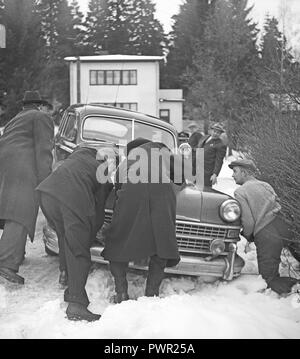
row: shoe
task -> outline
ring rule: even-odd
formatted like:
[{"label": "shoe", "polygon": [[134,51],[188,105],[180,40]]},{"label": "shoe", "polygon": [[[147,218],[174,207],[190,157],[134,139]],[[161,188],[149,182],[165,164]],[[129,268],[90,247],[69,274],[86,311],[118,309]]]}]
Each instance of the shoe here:
[{"label": "shoe", "polygon": [[129,297],[127,293],[119,293],[115,294],[112,298],[113,303],[118,304],[124,301],[130,300],[129,299]]},{"label": "shoe", "polygon": [[69,304],[66,311],[67,317],[70,320],[75,321],[79,321],[84,320],[90,322],[96,321],[100,319],[102,315],[95,314],[91,312],[83,305],[79,303],[69,303]]},{"label": "shoe", "polygon": [[66,271],[64,270],[60,272],[59,279],[59,284],[63,286],[67,286],[68,280],[68,276]]},{"label": "shoe", "polygon": [[17,283],[18,284],[24,285],[25,280],[23,280],[25,279],[14,272],[14,271],[8,268],[2,267],[0,267],[0,276],[13,283]]}]

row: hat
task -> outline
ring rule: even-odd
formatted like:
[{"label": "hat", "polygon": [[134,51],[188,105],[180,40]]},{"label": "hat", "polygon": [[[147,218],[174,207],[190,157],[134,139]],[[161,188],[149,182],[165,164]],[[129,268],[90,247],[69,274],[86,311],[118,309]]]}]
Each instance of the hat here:
[{"label": "hat", "polygon": [[196,128],[199,128],[199,126],[196,122],[192,122],[186,127],[189,128],[194,128],[192,127]]},{"label": "hat", "polygon": [[224,126],[220,123],[217,123],[213,125],[212,124],[211,129],[214,129],[221,132],[225,132]]},{"label": "hat", "polygon": [[239,159],[232,162],[228,165],[229,167],[229,168],[233,169],[233,167],[237,167],[235,166],[241,167],[252,170],[254,173],[257,169],[253,161],[248,159]]},{"label": "hat", "polygon": [[48,101],[42,99],[39,92],[37,91],[25,91],[24,97],[22,101],[23,105],[24,104],[34,103],[47,105],[49,104]]}]

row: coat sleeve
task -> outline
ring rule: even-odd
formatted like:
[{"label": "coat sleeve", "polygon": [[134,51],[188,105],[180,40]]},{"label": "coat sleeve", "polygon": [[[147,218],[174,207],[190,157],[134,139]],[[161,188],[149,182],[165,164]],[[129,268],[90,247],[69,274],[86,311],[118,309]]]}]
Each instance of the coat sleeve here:
[{"label": "coat sleeve", "polygon": [[223,164],[223,160],[226,154],[226,146],[222,144],[223,145],[218,146],[216,150],[216,154],[215,165],[213,173],[217,175],[218,176],[221,170]]},{"label": "coat sleeve", "polygon": [[40,112],[36,117],[34,123],[33,136],[34,134],[35,155],[38,184],[46,178],[50,174],[52,170],[53,156],[52,152],[53,148],[54,134],[54,124],[52,119],[46,114]]},{"label": "coat sleeve", "polygon": [[110,193],[113,188],[113,184],[111,183],[106,183],[104,184],[100,184],[98,189],[95,195],[95,211],[96,215],[95,228],[95,233],[99,232],[98,231],[102,226],[104,222],[105,216],[105,204],[108,197]]},{"label": "coat sleeve", "polygon": [[255,221],[252,214],[251,208],[250,208],[247,200],[239,191],[235,191],[234,195],[236,199],[239,203],[241,207],[242,214],[241,218],[243,230],[243,235],[246,237],[247,241],[251,239],[253,234],[255,225]]}]

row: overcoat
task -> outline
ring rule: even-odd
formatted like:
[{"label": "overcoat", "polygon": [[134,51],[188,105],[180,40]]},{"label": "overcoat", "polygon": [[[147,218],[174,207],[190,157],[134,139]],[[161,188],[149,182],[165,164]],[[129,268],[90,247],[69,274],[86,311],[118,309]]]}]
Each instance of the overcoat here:
[{"label": "overcoat", "polygon": [[201,138],[199,142],[198,147],[204,149],[204,177],[205,185],[211,186],[210,177],[214,174],[219,175],[223,164],[223,160],[226,154],[226,147],[220,138],[212,139],[207,143],[207,141],[210,135],[206,135]]},{"label": "overcoat", "polygon": [[[149,257],[155,255],[168,260],[167,266],[175,266],[180,260],[176,238],[176,196],[173,182],[165,183],[135,183],[129,182],[123,183],[117,192],[117,198],[111,224],[104,230],[105,247],[101,255],[108,261],[126,262],[144,259]],[[151,142],[141,146],[148,152],[158,144]],[[154,167],[149,163],[149,174]],[[130,168],[131,164],[128,160],[128,171]]]},{"label": "overcoat", "polygon": [[77,148],[56,170],[37,187],[37,190],[46,193],[50,195],[62,203],[66,207],[76,214],[79,220],[87,224],[87,226],[93,226],[93,231],[91,232],[91,240],[96,238],[92,237],[102,225],[104,221],[104,212],[105,202],[114,184],[108,182],[101,184],[97,181],[96,172],[100,162],[96,160],[96,150],[91,148]]},{"label": "overcoat", "polygon": [[35,108],[26,108],[15,116],[6,126],[3,134],[0,138],[0,220],[12,220],[23,225],[28,231],[29,236],[33,241],[36,221],[39,205],[39,198],[34,188],[51,173],[53,157],[52,155],[54,132],[54,124],[51,117]]}]

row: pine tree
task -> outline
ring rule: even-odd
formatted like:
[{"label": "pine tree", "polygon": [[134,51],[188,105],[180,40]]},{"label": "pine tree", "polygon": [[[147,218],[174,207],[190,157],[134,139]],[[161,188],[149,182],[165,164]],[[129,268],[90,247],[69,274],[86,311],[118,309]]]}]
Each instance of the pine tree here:
[{"label": "pine tree", "polygon": [[6,101],[7,108],[5,121],[11,118],[19,109],[16,102],[22,98],[25,90],[39,89],[39,73],[43,66],[43,59],[41,50],[44,44],[41,34],[41,28],[40,26],[41,20],[35,9],[35,0],[3,0],[4,8],[2,8],[2,21],[6,28],[6,49],[1,52],[2,72],[2,80],[5,84],[5,92],[7,92]]},{"label": "pine tree", "polygon": [[43,34],[46,44],[44,54],[46,61],[46,65],[41,75],[41,82],[44,86],[44,91],[48,97],[53,101],[56,100],[67,105],[69,102],[69,75],[68,66],[64,59],[66,56],[70,56],[76,54],[76,32],[73,26],[73,19],[70,6],[68,4],[67,0],[38,0],[37,9],[42,19],[42,23],[41,23]]},{"label": "pine tree", "polygon": [[187,0],[184,4],[180,6],[180,10],[178,15],[173,16],[174,24],[170,36],[169,43],[170,41],[169,52],[167,58],[167,63],[162,74],[162,86],[166,88],[184,88],[186,94],[187,89],[181,77],[187,68],[191,67],[197,41],[203,39],[206,24],[206,20],[209,12],[214,6],[215,0]]},{"label": "pine tree", "polygon": [[187,85],[190,89],[188,100],[194,106],[200,105],[203,110],[202,114],[207,120],[226,121],[231,139],[235,142],[241,125],[248,117],[250,107],[261,95],[256,76],[257,69],[259,65],[258,52],[256,48],[256,40],[257,34],[256,25],[249,20],[249,13],[252,9],[247,7],[247,0],[218,0],[215,4],[215,8],[208,20],[204,40],[198,42],[191,73],[187,73]]},{"label": "pine tree", "polygon": [[84,17],[83,13],[80,10],[79,3],[78,5],[78,0],[73,0],[70,4],[72,19],[72,25],[74,33],[75,38],[74,43],[74,50],[75,50],[73,54],[74,56],[79,55],[83,55],[87,54],[87,49],[85,45],[85,33],[83,25]]},{"label": "pine tree", "polygon": [[163,52],[164,40],[165,42],[162,25],[155,18],[155,7],[152,0],[91,0],[89,4],[89,8],[85,24],[88,43],[95,53],[104,50],[111,54],[131,54],[154,55],[161,55]]},{"label": "pine tree", "polygon": [[163,55],[163,53],[166,41],[163,28],[160,22],[155,17],[155,6],[152,0],[133,0],[131,6],[131,13],[126,21],[128,27],[130,32],[130,42],[132,45],[132,54],[151,55]]},{"label": "pine tree", "polygon": [[264,33],[262,38],[261,49],[262,66],[261,79],[267,90],[274,94],[275,93],[279,94],[286,92],[290,81],[294,77],[295,79],[295,70],[298,71],[297,66],[293,65],[296,63],[287,45],[287,41],[284,35],[278,30],[278,20],[274,17],[265,16]]}]

